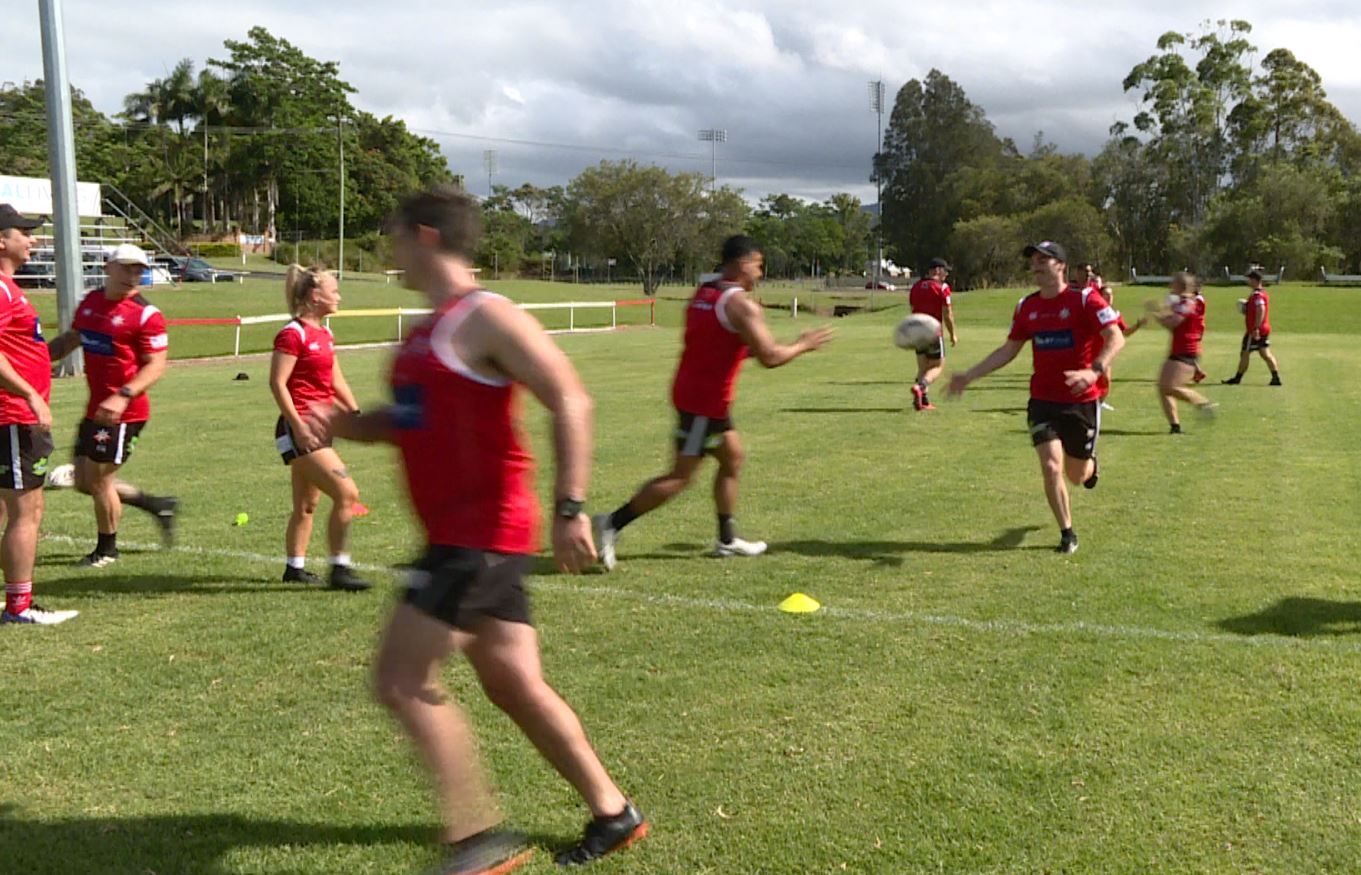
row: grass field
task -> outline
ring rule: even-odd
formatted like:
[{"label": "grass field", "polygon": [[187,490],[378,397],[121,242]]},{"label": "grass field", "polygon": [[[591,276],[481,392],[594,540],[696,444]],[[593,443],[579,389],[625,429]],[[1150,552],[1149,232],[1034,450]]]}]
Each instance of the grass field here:
[{"label": "grass field", "polygon": [[[1168,437],[1151,383],[1168,344],[1161,328],[1135,334],[1115,367],[1114,412],[1103,417],[1101,486],[1073,498],[1082,551],[1062,558],[1024,426],[1027,364],[1018,362],[932,414],[905,413],[912,361],[887,341],[901,308],[838,320],[835,343],[778,371],[746,366],[734,415],[748,449],[739,532],[771,541],[769,556],[746,562],[704,558],[715,529],[707,482],[627,529],[614,575],[536,577],[535,604],[549,677],[580,712],[607,764],[656,824],[652,838],[594,871],[651,873],[1354,872],[1360,843],[1361,605],[1355,573],[1361,497],[1353,447],[1361,400],[1358,293],[1288,285],[1273,294],[1274,344],[1287,385],[1272,390],[1259,360],[1241,387],[1207,386],[1224,411],[1212,426],[1186,415],[1187,435]],[[279,584],[287,476],[273,449],[266,359],[175,365],[153,393],[153,420],[125,473],[141,486],[185,500],[180,548],[156,551],[151,522],[131,509],[123,524],[124,560],[99,572],[66,567],[94,542],[89,499],[50,491],[36,587],[40,602],[83,612],[60,628],[0,628],[8,664],[0,689],[7,754],[0,762],[0,870],[9,873],[399,873],[430,865],[435,816],[430,791],[397,727],[369,698],[366,686],[375,637],[397,585],[385,568],[412,556],[417,544],[386,449],[341,447],[373,515],[355,524],[353,552],[383,584],[377,594],[347,596]],[[667,328],[559,338],[596,396],[598,424],[591,510],[611,509],[668,460],[669,386],[679,332]],[[577,835],[586,813],[507,721],[482,700],[464,665],[451,665],[445,679],[471,712],[512,821],[548,849]],[[1003,339],[1014,292],[959,294],[960,342],[950,363],[971,365]],[[1215,383],[1235,364],[1240,330],[1233,289],[1211,289],[1206,367]],[[378,398],[388,351],[365,349],[343,359],[361,401]],[[53,390],[60,446],[69,447],[84,388],[63,380]],[[210,287],[150,296],[170,313],[223,302]],[[774,605],[799,590],[827,606],[810,616],[781,615]],[[545,489],[551,468],[541,411],[528,409]],[[230,290],[275,311],[278,287]],[[815,323],[770,313],[778,336]],[[1149,291],[1116,294],[1128,313]],[[553,871],[546,851],[525,872]],[[348,287],[345,306],[372,305]]]}]

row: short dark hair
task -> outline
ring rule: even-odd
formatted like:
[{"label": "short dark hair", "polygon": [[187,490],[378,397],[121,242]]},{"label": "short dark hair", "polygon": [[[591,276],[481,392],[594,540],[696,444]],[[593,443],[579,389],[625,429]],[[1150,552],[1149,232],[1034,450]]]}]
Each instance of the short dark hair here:
[{"label": "short dark hair", "polygon": [[473,258],[482,233],[482,224],[479,206],[471,196],[457,187],[445,185],[410,195],[400,203],[388,222],[389,232],[397,226],[413,233],[419,225],[434,228],[439,234],[441,251],[469,260]]},{"label": "short dark hair", "polygon": [[762,253],[762,248],[756,240],[746,235],[734,235],[727,238],[723,244],[721,254],[721,262],[725,265],[758,253]]}]

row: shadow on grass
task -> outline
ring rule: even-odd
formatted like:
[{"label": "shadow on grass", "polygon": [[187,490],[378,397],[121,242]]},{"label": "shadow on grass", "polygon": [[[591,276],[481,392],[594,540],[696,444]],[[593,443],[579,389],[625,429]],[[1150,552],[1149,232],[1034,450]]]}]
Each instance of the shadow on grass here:
[{"label": "shadow on grass", "polygon": [[903,413],[907,408],[907,404],[893,407],[808,407],[782,408],[779,412],[784,413],[807,414],[842,414],[865,413],[887,413],[896,414]]},{"label": "shadow on grass", "polygon": [[[221,575],[185,574],[137,574],[130,569],[122,573],[111,573],[105,569],[73,570],[63,565],[54,567],[48,564],[39,578],[38,586],[44,594],[71,596],[96,593],[108,595],[137,595],[183,593],[213,594],[243,592],[297,592],[310,590],[325,591],[325,587],[280,582],[276,577],[258,575],[235,577]],[[48,577],[60,573],[62,577]]]},{"label": "shadow on grass", "polygon": [[1023,407],[1000,407],[996,408],[976,408],[968,411],[972,413],[993,413],[1009,415],[1018,415],[1027,413],[1027,408]]},{"label": "shadow on grass", "polygon": [[[352,825],[267,819],[233,814],[159,815],[136,817],[88,817],[50,820],[23,817],[13,806],[0,807],[0,841],[5,848],[5,873],[70,873],[98,871],[102,875],[144,875],[149,872],[225,872],[224,858],[238,848],[266,848],[403,845],[430,846],[431,863],[435,856],[434,844],[438,829],[435,823]],[[529,841],[540,849],[564,846],[570,838],[531,834]]]},{"label": "shadow on grass", "polygon": [[968,554],[1011,551],[1024,548],[1023,543],[1027,534],[1040,530],[1041,526],[1023,526],[1006,530],[990,541],[982,542],[920,541],[845,541],[803,540],[770,543],[771,553],[787,552],[810,557],[836,556],[844,558],[865,560],[888,565],[901,565],[904,560],[903,553],[935,553]]},{"label": "shadow on grass", "polygon": [[1164,430],[1147,431],[1149,430],[1134,430],[1105,428],[1103,427],[1099,433],[1103,436],[1165,436],[1169,434]]},{"label": "shadow on grass", "polygon": [[1351,601],[1346,602],[1304,597],[1287,597],[1256,613],[1222,620],[1218,623],[1219,627],[1231,633],[1248,636],[1267,634],[1302,638],[1361,634],[1361,602]]}]

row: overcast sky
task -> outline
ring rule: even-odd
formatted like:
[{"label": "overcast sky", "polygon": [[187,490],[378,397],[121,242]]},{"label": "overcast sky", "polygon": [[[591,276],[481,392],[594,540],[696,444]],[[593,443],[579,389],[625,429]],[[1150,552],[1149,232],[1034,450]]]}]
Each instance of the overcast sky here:
[{"label": "overcast sky", "polygon": [[[1020,19],[1016,3],[927,0],[453,0],[442,2],[319,0],[121,0],[62,0],[71,80],[105,113],[117,112],[125,95],[166,74],[180,58],[223,57],[223,39],[243,39],[250,26],[261,25],[319,59],[339,61],[341,77],[357,89],[353,103],[375,115],[393,115],[440,143],[454,171],[465,174],[474,193],[486,193],[483,150],[497,150],[498,183],[562,184],[599,160],[629,157],[679,170],[710,172],[709,144],[696,140],[700,128],[724,128],[729,141],[718,146],[719,181],[741,187],[751,199],[775,191],[820,199],[840,190],[874,201],[867,179],[876,141],[876,119],[869,109],[867,81],[883,77],[891,103],[900,85],[937,67],[961,85],[1002,134],[1027,149],[1038,130],[1065,151],[1097,152],[1112,122],[1132,117],[1136,104],[1119,86],[1131,67],[1154,52],[1156,38],[1166,30],[1194,31],[1202,21],[1231,17],[1250,20],[1259,57],[1276,47],[1287,47],[1321,74],[1330,97],[1352,121],[1361,122],[1361,2],[1332,0],[1301,2],[1150,0],[1139,2],[1049,2]],[[3,78],[17,82],[43,76],[37,0],[6,0]]]}]

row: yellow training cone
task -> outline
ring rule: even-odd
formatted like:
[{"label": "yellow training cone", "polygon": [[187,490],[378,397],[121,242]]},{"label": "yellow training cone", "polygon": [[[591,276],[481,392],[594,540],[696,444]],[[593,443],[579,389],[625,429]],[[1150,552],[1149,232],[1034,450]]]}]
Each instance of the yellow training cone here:
[{"label": "yellow training cone", "polygon": [[812,613],[818,611],[821,607],[820,602],[802,593],[797,592],[784,599],[778,606],[780,610],[789,613]]}]

